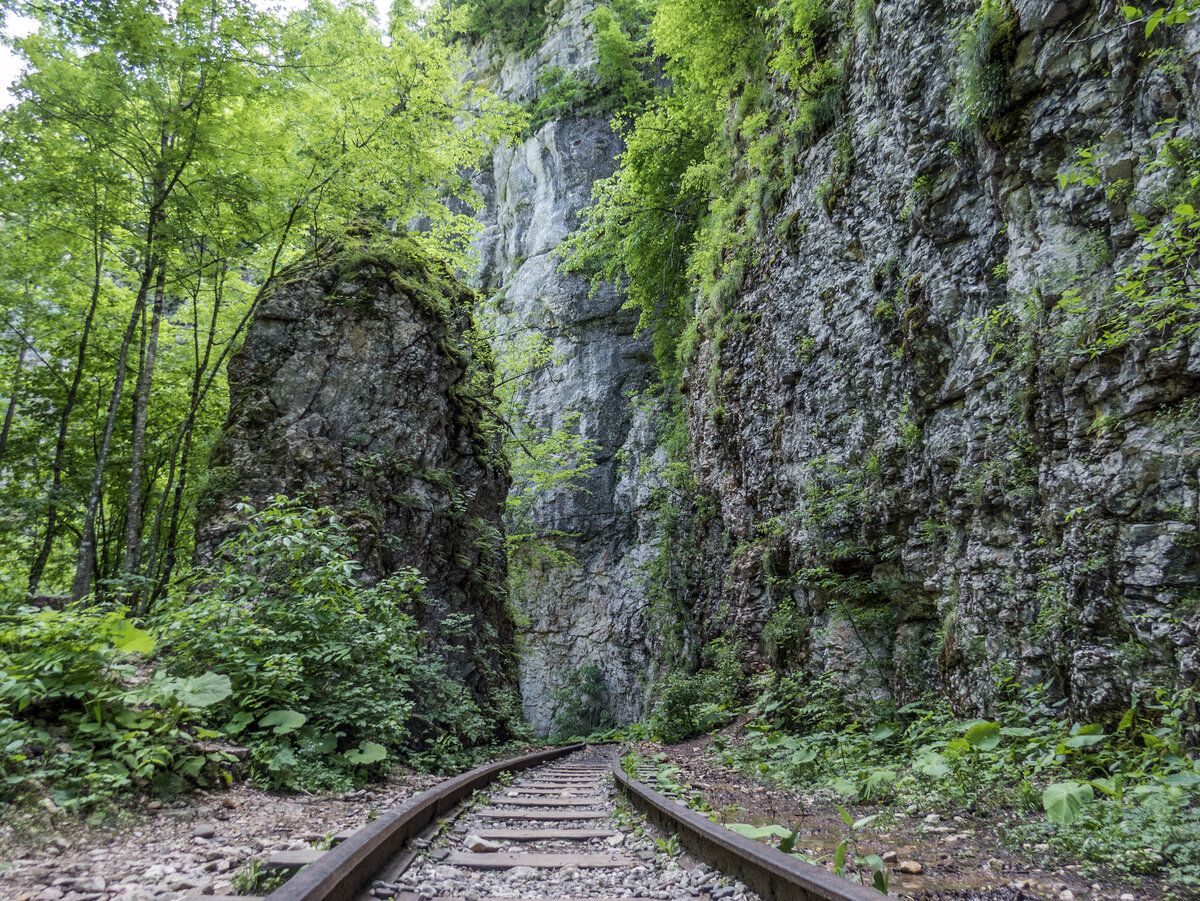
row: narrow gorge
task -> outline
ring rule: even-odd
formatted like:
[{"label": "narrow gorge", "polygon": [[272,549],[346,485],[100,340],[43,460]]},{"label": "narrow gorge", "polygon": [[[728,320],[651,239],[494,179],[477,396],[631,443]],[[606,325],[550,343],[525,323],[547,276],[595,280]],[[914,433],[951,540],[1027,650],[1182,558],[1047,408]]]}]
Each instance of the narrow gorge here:
[{"label": "narrow gorge", "polygon": [[[720,635],[740,643],[746,664],[826,675],[861,702],[908,703],[935,686],[961,711],[984,714],[1005,681],[1047,685],[1081,717],[1119,714],[1133,694],[1164,684],[1192,685],[1196,678],[1199,353],[1191,330],[1162,328],[1110,348],[1102,343],[1114,280],[1145,251],[1136,224],[1180,175],[1171,156],[1194,153],[1194,30],[1181,31],[1178,67],[1132,52],[1137,38],[1094,3],[1017,3],[991,49],[1005,98],[994,116],[965,132],[955,105],[960,33],[977,13],[970,3],[879,4],[870,21],[829,36],[823,52],[846,67],[836,118],[808,148],[790,153],[791,179],[771,181],[757,223],[741,223],[747,262],[693,302],[676,414],[666,411],[648,335],[618,293],[562,271],[561,243],[578,221],[594,183],[611,175],[623,146],[601,117],[560,113],[515,147],[498,149],[483,177],[482,285],[503,334],[546,333],[559,356],[527,388],[531,411],[550,425],[579,413],[579,431],[596,442],[598,466],[582,491],[541,500],[532,513],[540,528],[570,534],[557,542],[575,561],[538,575],[517,600],[527,617],[522,683],[527,715],[537,728],[548,728],[562,674],[589,662],[601,664],[617,719],[639,719],[663,644],[654,607],[671,594],[683,661]],[[597,53],[587,4],[568,2],[528,57],[486,43],[475,51],[475,75],[507,98],[533,104],[538,72],[554,66],[596,80]],[[676,535],[666,538],[657,501],[672,462],[692,471]],[[686,419],[688,446],[664,447],[671,415]],[[795,108],[769,110],[780,133]]]}]

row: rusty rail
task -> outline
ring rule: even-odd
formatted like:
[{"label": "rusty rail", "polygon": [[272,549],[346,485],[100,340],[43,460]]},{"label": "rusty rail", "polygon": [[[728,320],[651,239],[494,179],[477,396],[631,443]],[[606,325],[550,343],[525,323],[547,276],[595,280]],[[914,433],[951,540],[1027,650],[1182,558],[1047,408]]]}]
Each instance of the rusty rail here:
[{"label": "rusty rail", "polygon": [[741,881],[768,901],[881,901],[885,896],[769,846],[731,831],[655,791],[625,773],[618,761],[613,768],[614,780],[625,796],[664,832],[678,836],[680,844],[711,866]]},{"label": "rusty rail", "polygon": [[584,748],[582,743],[485,765],[441,783],[380,816],[298,873],[267,897],[267,901],[352,901],[362,887],[402,849],[406,842],[475,791],[484,788],[503,772],[520,771],[568,755]]}]

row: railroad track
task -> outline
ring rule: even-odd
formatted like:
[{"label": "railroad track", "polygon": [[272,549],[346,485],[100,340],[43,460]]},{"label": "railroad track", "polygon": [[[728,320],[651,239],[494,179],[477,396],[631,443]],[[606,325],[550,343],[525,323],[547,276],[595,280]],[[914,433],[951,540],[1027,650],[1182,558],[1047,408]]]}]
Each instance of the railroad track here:
[{"label": "railroad track", "polygon": [[[643,901],[690,899],[709,901],[879,901],[877,893],[728,830],[656,792],[621,770],[615,748],[577,745],[487,765],[438,785],[345,837],[330,851],[274,854],[266,866],[293,870],[297,873],[265,901],[479,901],[483,899]],[[660,844],[676,841],[696,859],[682,864],[671,855],[655,854],[656,842],[634,826],[636,818],[618,796],[645,815],[665,835]],[[194,901],[222,901],[211,896]]]}]

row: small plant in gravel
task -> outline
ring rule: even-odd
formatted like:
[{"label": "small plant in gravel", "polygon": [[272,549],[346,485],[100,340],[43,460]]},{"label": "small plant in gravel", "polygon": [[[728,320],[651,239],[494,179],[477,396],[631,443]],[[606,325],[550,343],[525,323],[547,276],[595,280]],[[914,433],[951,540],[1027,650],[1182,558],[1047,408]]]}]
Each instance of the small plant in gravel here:
[{"label": "small plant in gravel", "polygon": [[235,892],[240,895],[266,895],[283,885],[290,876],[285,873],[272,873],[264,870],[261,861],[257,858],[252,858],[243,868],[234,873],[230,881]]},{"label": "small plant in gravel", "polygon": [[872,815],[855,820],[845,809],[839,806],[838,810],[847,830],[847,834],[835,848],[834,870],[837,875],[847,876],[847,860],[853,863],[860,882],[865,884],[865,875],[862,867],[856,865],[860,859],[870,873],[872,886],[886,895],[888,891],[889,879],[889,871],[881,858],[875,854],[861,855],[858,846],[858,830],[868,827],[876,820],[878,815]]}]

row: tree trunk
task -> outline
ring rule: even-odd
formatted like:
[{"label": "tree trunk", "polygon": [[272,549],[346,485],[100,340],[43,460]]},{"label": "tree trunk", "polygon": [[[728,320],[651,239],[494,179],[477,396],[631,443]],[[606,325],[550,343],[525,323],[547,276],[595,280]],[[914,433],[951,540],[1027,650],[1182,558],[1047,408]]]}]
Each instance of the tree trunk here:
[{"label": "tree trunk", "polygon": [[0,430],[0,460],[3,460],[10,434],[12,422],[15,416],[18,394],[22,372],[25,360],[26,348],[22,345],[13,372],[9,402],[5,414],[2,430]]},{"label": "tree trunk", "polygon": [[129,491],[126,514],[125,545],[124,559],[121,570],[123,575],[136,576],[141,566],[141,536],[143,524],[143,477],[145,442],[152,382],[156,362],[158,339],[164,303],[166,265],[164,260],[159,262],[147,344],[143,364],[139,373],[134,402],[131,442],[131,465]]},{"label": "tree trunk", "polygon": [[150,284],[158,268],[158,258],[151,256],[144,272],[130,319],[123,336],[114,372],[114,381],[104,427],[99,445],[84,517],[77,557],[76,571],[71,594],[73,602],[77,602],[87,595],[97,563],[96,542],[96,518],[101,499],[104,475],[117,415],[122,396],[127,369],[129,349],[145,306]]},{"label": "tree trunk", "polygon": [[105,252],[105,234],[98,228],[93,237],[94,263],[93,282],[89,304],[80,339],[75,369],[59,418],[54,457],[52,465],[52,482],[48,495],[46,529],[40,550],[29,573],[28,590],[31,596],[37,593],[40,582],[57,537],[59,498],[62,483],[69,425],[84,372],[91,331],[100,295]]}]

